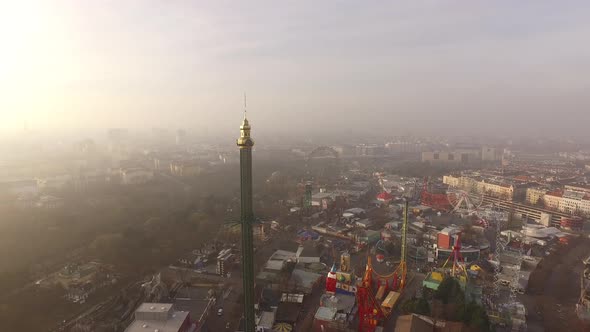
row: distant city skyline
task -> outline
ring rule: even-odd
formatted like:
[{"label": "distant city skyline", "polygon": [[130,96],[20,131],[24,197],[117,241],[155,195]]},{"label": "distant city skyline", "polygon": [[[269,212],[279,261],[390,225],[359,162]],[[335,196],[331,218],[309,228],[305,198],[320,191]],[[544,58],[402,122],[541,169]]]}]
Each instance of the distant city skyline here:
[{"label": "distant city skyline", "polygon": [[239,2],[227,1],[116,1],[96,2],[27,0],[0,4],[0,36],[4,42],[0,50],[0,130],[16,131],[26,126],[34,130],[70,130],[114,127],[139,128],[185,128],[216,135],[231,135],[239,124],[244,89],[248,92],[249,114],[260,136],[280,134],[305,136],[311,133],[342,134],[432,133],[499,134],[515,133],[556,135],[585,130],[590,120],[590,45],[585,41],[590,33],[590,3],[583,1],[554,2],[546,1],[444,2],[436,1],[393,3],[372,6],[356,1],[321,2],[304,1],[281,3],[266,1]]}]

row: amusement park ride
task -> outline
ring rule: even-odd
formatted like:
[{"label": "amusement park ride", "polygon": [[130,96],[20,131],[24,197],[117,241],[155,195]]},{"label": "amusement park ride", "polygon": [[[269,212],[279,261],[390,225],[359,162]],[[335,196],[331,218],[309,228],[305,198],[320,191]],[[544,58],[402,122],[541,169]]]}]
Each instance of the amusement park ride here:
[{"label": "amusement park ride", "polygon": [[444,211],[450,211],[452,208],[450,204],[449,205],[449,200],[446,193],[435,193],[429,190],[429,177],[424,177],[423,187],[420,196],[420,200],[421,204],[431,207],[434,209]]},{"label": "amusement park ride", "polygon": [[443,265],[442,269],[445,270],[447,269],[447,265],[452,261],[452,266],[449,268],[451,277],[456,278],[464,289],[467,282],[468,274],[465,266],[464,261],[461,255],[461,233],[458,233],[456,241],[452,248],[452,252]]},{"label": "amusement park ride", "polygon": [[[356,299],[358,311],[358,332],[373,332],[387,320],[403,293],[409,281],[407,263],[407,238],[409,201],[407,197],[404,202],[403,221],[401,231],[401,255],[399,264],[391,274],[380,274],[373,269],[372,256],[368,256],[364,274],[361,281],[356,284]],[[420,196],[421,204],[429,206],[440,211],[445,211],[463,216],[476,217],[481,220],[477,221],[486,228],[491,224],[496,225],[498,247],[496,251],[496,257],[503,252],[508,243],[502,243],[500,233],[502,222],[506,219],[503,213],[497,212],[491,207],[486,209],[482,206],[483,194],[472,192],[467,192],[454,188],[450,188],[440,193],[429,191],[428,178],[425,178]],[[426,279],[438,280],[438,285],[446,277],[451,277],[456,279],[464,290],[468,288],[469,276],[466,264],[461,254],[461,233],[459,232],[455,239],[450,256],[446,260],[442,267],[428,273]],[[327,289],[336,289],[337,279],[337,272],[334,266],[328,275]],[[342,271],[348,270],[350,265],[341,263]],[[387,192],[380,177],[379,182],[384,194]],[[471,269],[480,269],[476,264]],[[499,271],[494,272],[497,280]],[[515,301],[511,295],[510,302]],[[494,298],[498,295],[494,294],[490,298]],[[378,262],[380,255],[376,255]]]},{"label": "amusement park ride", "polygon": [[[391,313],[393,308],[406,287],[407,279],[406,251],[408,215],[408,202],[406,199],[404,207],[404,217],[401,234],[402,238],[400,263],[393,273],[386,275],[377,274],[373,269],[371,257],[368,257],[366,268],[363,278],[357,289],[356,297],[357,297],[359,325],[358,332],[374,332],[379,322],[387,318]],[[383,299],[385,293],[387,296]]]},{"label": "amusement park ride", "polygon": [[[427,280],[431,280],[433,284],[437,284],[437,286],[425,286],[436,290],[445,277],[450,277],[456,279],[459,283],[462,289],[466,289],[469,275],[468,275],[465,262],[461,254],[461,233],[458,233],[455,242],[452,247],[452,251],[441,268],[432,271],[428,273],[425,279]],[[481,269],[477,266],[474,268],[473,265],[471,269]]]},{"label": "amusement park ride", "polygon": [[483,193],[478,193],[474,191],[467,191],[456,188],[450,187],[444,192],[435,192],[429,187],[429,178],[425,176],[420,197],[421,204],[431,207],[434,209],[459,214],[464,216],[475,215],[482,204],[483,200]]},{"label": "amusement park ride", "polygon": [[447,197],[449,202],[452,207],[451,213],[455,213],[464,216],[477,216],[480,208],[483,202],[483,193],[468,192],[468,191],[456,189],[456,188],[449,187],[447,190]]}]

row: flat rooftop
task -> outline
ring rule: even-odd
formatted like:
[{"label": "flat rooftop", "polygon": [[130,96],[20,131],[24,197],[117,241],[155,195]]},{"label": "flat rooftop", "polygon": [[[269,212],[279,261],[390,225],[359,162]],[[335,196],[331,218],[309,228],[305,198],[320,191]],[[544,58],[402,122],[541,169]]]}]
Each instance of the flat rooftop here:
[{"label": "flat rooftop", "polygon": [[329,321],[333,320],[337,312],[337,309],[335,308],[323,307],[319,307],[316,312],[314,318],[317,319],[325,321]]},{"label": "flat rooftop", "polygon": [[292,272],[292,274],[290,280],[294,282],[295,283],[300,283],[303,287],[311,289],[316,282],[323,276],[319,274],[306,271],[295,268]]},{"label": "flat rooftop", "polygon": [[280,260],[270,260],[265,264],[264,268],[268,270],[277,271],[281,271],[283,267],[284,261]]},{"label": "flat rooftop", "polygon": [[135,319],[125,331],[126,332],[145,332],[149,331],[168,332],[178,332],[189,315],[189,311],[174,311],[172,307],[174,305],[167,303],[142,303],[135,312]]},{"label": "flat rooftop", "polygon": [[174,300],[174,306],[176,310],[180,311],[189,312],[192,320],[199,320],[207,308],[209,304],[212,300],[208,298],[208,289],[204,288],[188,287],[184,287],[179,289]]},{"label": "flat rooftop", "polygon": [[276,260],[283,261],[289,259],[294,259],[296,256],[296,252],[287,251],[285,250],[276,250],[271,256],[269,260]]},{"label": "flat rooftop", "polygon": [[325,294],[321,296],[322,307],[331,308],[336,310],[336,312],[342,312],[347,314],[351,313],[356,303],[356,299],[354,295],[350,295],[346,294],[337,293],[333,295]]},{"label": "flat rooftop", "polygon": [[147,303],[143,303],[135,310],[136,314],[149,313],[155,313],[153,312],[164,313],[169,312],[172,308],[173,305],[170,303],[149,303],[145,302]]}]

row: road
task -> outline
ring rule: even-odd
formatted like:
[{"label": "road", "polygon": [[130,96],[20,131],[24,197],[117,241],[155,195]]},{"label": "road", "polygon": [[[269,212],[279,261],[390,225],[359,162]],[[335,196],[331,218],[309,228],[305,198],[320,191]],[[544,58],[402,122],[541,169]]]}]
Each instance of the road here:
[{"label": "road", "polygon": [[326,279],[322,278],[320,283],[314,289],[311,294],[305,297],[304,300],[302,310],[299,317],[298,322],[294,330],[296,332],[306,332],[311,330],[314,318],[320,303],[320,297],[324,294],[325,286],[325,280]]},{"label": "road", "polygon": [[[227,298],[220,298],[216,304],[215,308],[207,320],[205,327],[207,332],[220,331],[234,331],[237,329],[243,310],[241,267],[237,264],[232,272],[231,278],[220,278],[226,282],[226,287],[233,287],[232,291]],[[284,233],[274,233],[270,241],[263,244],[256,245],[257,249],[254,260],[255,266],[255,273],[261,270],[264,264],[279,246],[283,242],[292,240],[292,236]],[[219,317],[217,312],[219,308],[223,308],[223,314]],[[230,329],[225,328],[229,322]],[[316,302],[319,303],[319,296]]]},{"label": "road", "polygon": [[519,296],[519,300],[525,305],[528,314],[527,323],[529,331],[557,331],[561,330],[576,331],[583,331],[583,326],[575,314],[574,310],[580,294],[579,282],[583,267],[581,260],[590,253],[590,239],[582,238],[571,241],[569,245],[563,247],[543,260],[531,276],[526,294]]},{"label": "road", "polygon": [[[235,331],[238,326],[242,308],[240,296],[233,288],[239,286],[235,284],[233,285],[226,285],[226,289],[225,293],[218,297],[217,301],[214,308],[214,312],[211,313],[207,319],[204,327],[206,331],[214,332],[215,331]],[[223,313],[218,316],[218,310],[223,308]],[[226,328],[229,322],[229,329]]]}]

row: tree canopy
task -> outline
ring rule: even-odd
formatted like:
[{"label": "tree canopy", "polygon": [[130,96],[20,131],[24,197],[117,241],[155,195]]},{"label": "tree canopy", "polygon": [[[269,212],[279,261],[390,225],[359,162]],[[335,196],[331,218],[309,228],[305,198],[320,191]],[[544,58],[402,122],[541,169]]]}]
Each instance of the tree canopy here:
[{"label": "tree canopy", "polygon": [[478,331],[482,331],[484,332],[491,331],[491,325],[485,309],[474,301],[467,303],[465,299],[465,294],[461,287],[461,286],[457,279],[450,277],[446,277],[441,283],[434,294],[434,299],[440,301],[445,307],[444,313],[442,318],[453,321],[461,321]]}]

